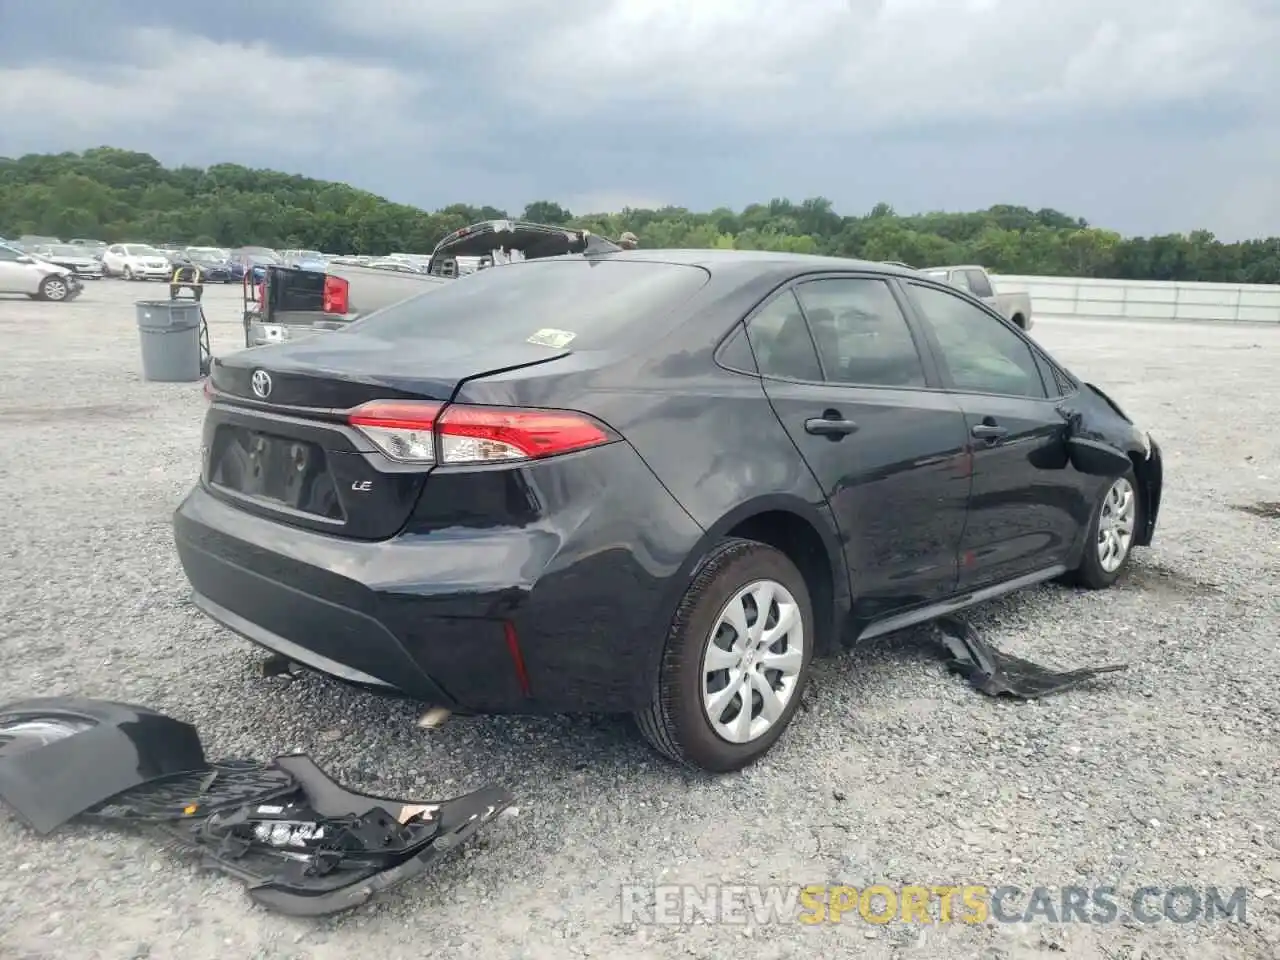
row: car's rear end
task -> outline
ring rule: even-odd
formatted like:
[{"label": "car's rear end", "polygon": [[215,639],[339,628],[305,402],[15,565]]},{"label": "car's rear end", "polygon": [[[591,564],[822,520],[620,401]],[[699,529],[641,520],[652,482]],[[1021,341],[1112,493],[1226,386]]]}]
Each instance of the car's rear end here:
[{"label": "car's rear end", "polygon": [[[200,482],[175,514],[178,553],[201,609],[225,626],[291,660],[346,680],[455,709],[493,711],[632,709],[651,696],[646,673],[654,655],[650,615],[684,553],[652,554],[656,542],[691,547],[702,533],[626,441],[582,405],[566,410],[566,397],[582,397],[581,385],[649,336],[704,288],[707,272],[689,265],[568,259],[510,266],[442,285],[438,291],[388,308],[331,334],[250,350],[214,362]],[[540,398],[536,406],[519,408],[465,403],[468,386],[496,379],[525,382]]]}]

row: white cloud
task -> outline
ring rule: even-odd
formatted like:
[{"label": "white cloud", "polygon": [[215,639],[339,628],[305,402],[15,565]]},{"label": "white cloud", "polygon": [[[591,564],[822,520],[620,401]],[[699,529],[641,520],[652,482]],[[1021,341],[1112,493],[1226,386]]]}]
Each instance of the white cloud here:
[{"label": "white cloud", "polygon": [[1255,96],[1280,87],[1280,58],[1275,57],[1280,9],[1244,0],[969,0],[812,0],[791,4],[760,0],[617,0],[600,4],[555,32],[529,35],[514,56],[524,97],[531,108],[578,116],[627,99],[661,101],[684,113],[710,115],[745,126],[784,121],[821,122],[834,130],[906,126],[928,120],[1010,119],[1054,111],[1120,109],[1215,95]]},{"label": "white cloud", "polygon": [[[998,201],[1054,206],[1135,232],[1208,226],[1224,234],[1276,233],[1276,130],[1280,130],[1280,5],[1274,0],[638,0],[315,0],[297,14],[297,29],[264,31],[297,52],[119,23],[125,39],[101,37],[112,62],[98,62],[74,32],[75,61],[56,38],[29,24],[23,67],[0,34],[0,137],[2,153],[79,149],[103,143],[152,152],[167,163],[234,161],[347,180],[397,199],[434,205],[462,201],[520,205],[548,198],[582,211],[674,203],[700,207],[821,193],[850,213],[886,199],[904,212],[940,203],[953,210]],[[72,20],[67,31],[94,29]]]},{"label": "white cloud", "polygon": [[175,139],[198,134],[202,140],[219,142],[229,154],[263,148],[292,152],[291,147],[342,149],[366,127],[376,126],[376,141],[384,147],[409,134],[420,140],[428,130],[418,124],[406,130],[386,108],[399,97],[416,95],[418,82],[392,68],[349,63],[315,56],[287,57],[261,44],[221,43],[150,27],[128,31],[123,41],[134,62],[79,75],[48,65],[0,69],[0,115],[8,136],[17,141],[30,131],[75,138],[74,148],[104,142],[127,146],[120,133],[149,138],[163,132]]}]

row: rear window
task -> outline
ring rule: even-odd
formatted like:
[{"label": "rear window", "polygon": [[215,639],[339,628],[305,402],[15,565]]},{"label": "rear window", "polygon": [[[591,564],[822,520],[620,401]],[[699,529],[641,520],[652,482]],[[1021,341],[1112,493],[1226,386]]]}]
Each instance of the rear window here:
[{"label": "rear window", "polygon": [[473,344],[506,344],[531,340],[575,350],[614,349],[629,341],[653,339],[670,331],[660,321],[698,292],[710,280],[707,271],[696,266],[642,261],[609,261],[574,257],[563,260],[539,260],[498,266],[443,283],[420,295],[378,311],[340,331],[386,339],[464,339]]}]

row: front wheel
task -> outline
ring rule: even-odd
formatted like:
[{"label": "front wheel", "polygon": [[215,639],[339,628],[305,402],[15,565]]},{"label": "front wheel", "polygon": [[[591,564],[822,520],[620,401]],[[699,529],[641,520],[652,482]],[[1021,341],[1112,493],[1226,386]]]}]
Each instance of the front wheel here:
[{"label": "front wheel", "polygon": [[70,286],[64,278],[55,275],[47,277],[41,282],[38,295],[41,300],[57,302],[65,300],[70,292]]},{"label": "front wheel", "polygon": [[135,277],[130,267],[126,265],[123,269],[122,274],[122,278],[127,281],[133,281]]},{"label": "front wheel", "polygon": [[635,717],[642,733],[658,751],[682,764],[716,773],[737,770],[754,762],[770,750],[794,717],[808,676],[814,643],[812,604],[804,577],[786,555],[769,545],[733,537],[720,542],[701,563],[670,625],[652,703]]},{"label": "front wheel", "polygon": [[1114,584],[1128,564],[1141,513],[1135,472],[1131,469],[1107,486],[1094,511],[1081,563],[1070,578],[1076,585],[1092,589],[1104,589]]}]

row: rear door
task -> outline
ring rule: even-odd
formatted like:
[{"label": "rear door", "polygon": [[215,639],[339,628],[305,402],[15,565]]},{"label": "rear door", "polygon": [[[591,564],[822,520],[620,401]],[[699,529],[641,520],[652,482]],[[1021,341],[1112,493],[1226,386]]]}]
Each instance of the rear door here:
[{"label": "rear door", "polygon": [[967,523],[961,547],[961,587],[975,589],[1045,570],[1065,561],[1079,531],[1080,492],[1073,472],[1065,469],[1065,421],[1044,381],[1031,344],[1010,323],[950,289],[908,280],[903,284],[937,356],[940,375],[964,412],[973,452],[973,486]]},{"label": "rear door", "polygon": [[773,295],[747,322],[748,335],[772,406],[829,499],[841,533],[852,579],[856,617],[871,618],[950,595],[957,581],[957,556],[969,493],[964,416],[953,398],[939,389],[928,351],[922,350],[890,285],[875,275],[839,275],[806,280]]}]

